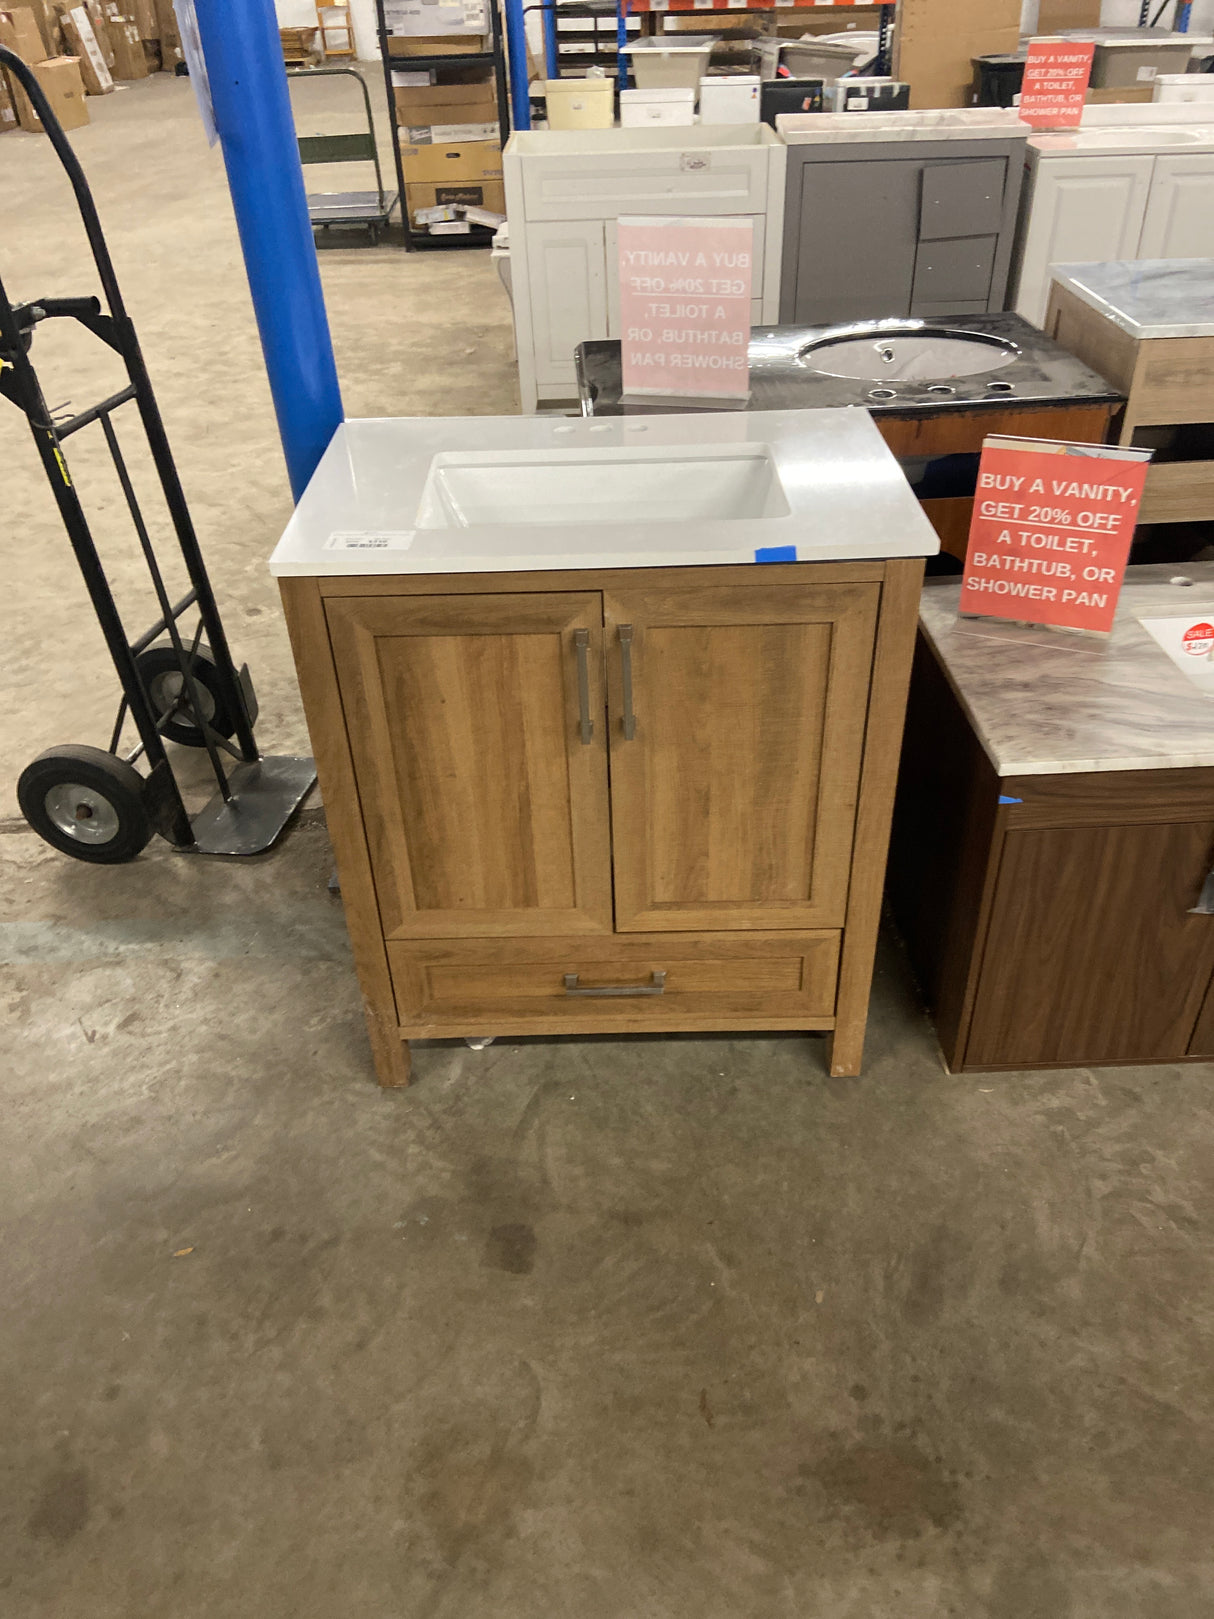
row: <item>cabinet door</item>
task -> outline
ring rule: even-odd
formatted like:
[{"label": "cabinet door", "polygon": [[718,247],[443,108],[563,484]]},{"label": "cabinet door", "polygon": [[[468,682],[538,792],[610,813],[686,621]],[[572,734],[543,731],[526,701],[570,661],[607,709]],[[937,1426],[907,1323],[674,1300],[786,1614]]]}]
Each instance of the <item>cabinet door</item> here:
[{"label": "cabinet door", "polygon": [[1204,258],[1214,256],[1214,155],[1180,155],[1157,157],[1137,258]]},{"label": "cabinet door", "polygon": [[574,383],[574,351],[578,342],[607,336],[607,284],[603,221],[526,224],[529,265],[529,284],[537,380],[542,383]]},{"label": "cabinet door", "polygon": [[613,842],[617,931],[835,928],[843,924],[879,585],[769,586],[759,584],[670,591],[650,587],[606,595]]},{"label": "cabinet door", "polygon": [[[842,162],[804,161],[801,168],[800,211],[789,223],[798,233],[794,289],[786,286],[781,298],[782,320],[810,324],[909,315],[919,224],[919,198],[912,165],[902,161]],[[797,160],[797,148],[790,149],[790,162]]]},{"label": "cabinet door", "polygon": [[966,1067],[1168,1059],[1185,1054],[1214,965],[1214,917],[1188,915],[1210,868],[1214,821],[1191,823],[1010,830],[1004,846],[965,1061]]},{"label": "cabinet door", "polygon": [[[612,928],[600,595],[586,594],[330,598],[327,614],[384,931],[388,939],[607,932]],[[584,742],[583,710],[592,728]]]},{"label": "cabinet door", "polygon": [[1206,995],[1198,1021],[1188,1049],[1189,1056],[1214,1057],[1214,980],[1212,980]]},{"label": "cabinet door", "polygon": [[1155,158],[1148,156],[1043,158],[1038,161],[1029,215],[1022,239],[1020,276],[1015,311],[1040,327],[1045,319],[1050,282],[1049,268],[1053,264],[1131,259],[1137,257]]}]

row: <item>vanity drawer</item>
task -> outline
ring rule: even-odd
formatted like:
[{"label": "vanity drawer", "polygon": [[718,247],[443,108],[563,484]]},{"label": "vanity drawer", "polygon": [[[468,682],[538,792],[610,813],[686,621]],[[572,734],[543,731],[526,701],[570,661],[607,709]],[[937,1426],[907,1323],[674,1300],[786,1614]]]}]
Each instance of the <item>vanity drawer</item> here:
[{"label": "vanity drawer", "polygon": [[671,934],[597,938],[392,941],[387,945],[402,1033],[408,1036],[681,1030],[758,1027],[825,1028],[833,1023],[840,940],[837,930],[806,933]]}]

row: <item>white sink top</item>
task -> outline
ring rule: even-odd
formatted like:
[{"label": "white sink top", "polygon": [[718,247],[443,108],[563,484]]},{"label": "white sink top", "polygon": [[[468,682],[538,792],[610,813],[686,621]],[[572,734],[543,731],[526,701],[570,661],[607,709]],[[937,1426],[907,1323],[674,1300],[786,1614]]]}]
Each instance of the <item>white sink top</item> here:
[{"label": "white sink top", "polygon": [[1030,153],[1035,151],[1043,156],[1091,153],[1121,154],[1148,153],[1170,149],[1178,149],[1196,152],[1214,150],[1214,123],[1187,127],[1138,125],[1122,128],[1082,128],[1069,132],[1044,133],[1032,136],[1028,143]]},{"label": "white sink top", "polygon": [[866,410],[848,409],[765,412],[717,411],[599,420],[527,416],[351,420],[339,427],[270,560],[272,574],[301,576],[467,573],[884,558],[936,554],[938,539]]}]

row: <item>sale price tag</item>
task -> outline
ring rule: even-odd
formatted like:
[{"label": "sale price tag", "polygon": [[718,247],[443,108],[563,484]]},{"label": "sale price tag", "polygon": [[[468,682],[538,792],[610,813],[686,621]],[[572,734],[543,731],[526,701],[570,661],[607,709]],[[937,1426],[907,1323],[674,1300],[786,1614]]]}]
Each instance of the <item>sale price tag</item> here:
[{"label": "sale price tag", "polygon": [[984,439],[959,606],[960,613],[1099,632],[1111,630],[1152,451],[992,435]]},{"label": "sale price tag", "polygon": [[749,396],[749,349],[754,228],[749,218],[620,218],[618,238],[622,386],[625,396],[667,396],[731,400]]},{"label": "sale price tag", "polygon": [[1095,46],[1093,41],[1078,41],[1044,38],[1030,40],[1018,107],[1020,118],[1036,129],[1062,129],[1079,127],[1091,73]]}]

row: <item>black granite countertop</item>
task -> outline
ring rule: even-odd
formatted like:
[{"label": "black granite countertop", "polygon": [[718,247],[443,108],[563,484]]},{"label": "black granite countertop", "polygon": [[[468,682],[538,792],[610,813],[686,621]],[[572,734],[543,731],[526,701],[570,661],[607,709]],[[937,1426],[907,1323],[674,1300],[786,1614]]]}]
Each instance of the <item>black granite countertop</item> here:
[{"label": "black granite countertop", "polygon": [[[845,330],[838,326],[762,326],[753,328],[749,348],[751,395],[745,409],[761,411],[860,405],[874,413],[907,416],[980,408],[1005,411],[1016,405],[1045,405],[1065,403],[1119,403],[1125,396],[1028,321],[1012,312],[890,322],[901,331],[914,327],[997,337],[1017,346],[1016,357],[987,372],[947,379],[947,393],[935,381],[857,379],[823,374],[802,357],[808,346]],[[592,339],[577,346],[576,361],[583,415],[651,414],[707,408],[694,402],[656,403],[650,400],[621,401],[620,341]],[[877,335],[877,323],[863,322],[854,329]],[[891,395],[874,399],[874,391]]]}]

